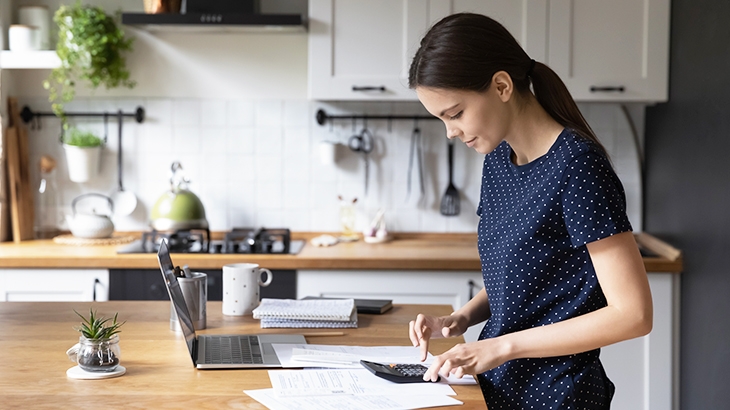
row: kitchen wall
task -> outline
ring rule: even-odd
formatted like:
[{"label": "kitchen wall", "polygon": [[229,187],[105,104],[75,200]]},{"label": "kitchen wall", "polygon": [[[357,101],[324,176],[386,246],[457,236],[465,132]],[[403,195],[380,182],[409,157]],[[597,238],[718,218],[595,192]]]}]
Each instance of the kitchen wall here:
[{"label": "kitchen wall", "polygon": [[[344,147],[350,137],[365,125],[348,121],[319,126],[313,118],[320,107],[332,114],[427,114],[418,102],[321,103],[307,100],[307,34],[239,34],[167,32],[155,33],[128,27],[127,32],[135,38],[135,52],[129,55],[129,65],[138,84],[133,90],[79,90],[79,97],[66,108],[70,111],[132,111],[140,105],[148,115],[143,125],[125,120],[122,139],[124,188],[137,194],[141,204],[132,216],[114,218],[118,230],[146,230],[150,208],[168,186],[170,162],[180,160],[192,181],[190,188],[202,198],[212,230],[223,230],[243,226],[289,227],[298,231],[338,231],[339,194],[347,200],[357,198],[358,228],[364,228],[380,207],[385,209],[388,228],[393,231],[436,232],[474,232],[478,221],[475,212],[478,200],[482,156],[460,144],[456,144],[454,181],[462,196],[462,213],[457,217],[444,217],[439,214],[439,201],[448,183],[445,130],[441,121],[420,121],[423,138],[424,195],[420,195],[417,171],[412,169],[411,193],[407,188],[412,122],[369,121],[367,125],[375,137],[377,147],[369,156],[369,189],[365,195],[365,159]],[[626,188],[630,220],[638,231],[642,228],[641,177],[634,141],[627,118],[618,104],[585,104],[579,106],[612,156],[613,163]],[[62,213],[69,213],[70,200],[84,192],[112,193],[116,188],[118,138],[115,123],[111,122],[100,177],[83,185],[68,181],[57,119],[43,118],[40,129],[31,131],[31,158],[34,165],[44,153],[59,158],[58,178],[64,195]],[[48,70],[3,71],[3,93],[16,95],[35,111],[49,111],[45,90],[40,86]],[[319,145],[324,141],[339,143],[335,165],[326,165],[320,160]],[[644,106],[636,104],[626,107],[640,134],[643,129]],[[104,134],[101,121],[76,120],[75,125]],[[106,1],[97,3],[113,11],[121,2]]]},{"label": "kitchen wall", "polygon": [[[224,230],[236,226],[282,226],[301,231],[333,231],[338,229],[338,194],[348,200],[357,198],[358,225],[361,229],[380,207],[385,209],[389,228],[394,231],[443,232],[474,232],[477,221],[475,213],[478,200],[482,156],[462,144],[455,145],[455,183],[462,195],[461,214],[457,217],[444,217],[439,214],[439,203],[448,181],[445,131],[440,121],[421,121],[424,177],[424,195],[420,194],[416,160],[411,169],[411,190],[408,196],[408,172],[412,122],[393,122],[389,131],[387,121],[369,121],[367,126],[375,137],[375,149],[369,156],[368,191],[365,195],[365,159],[346,147],[347,140],[364,126],[360,121],[354,129],[350,121],[321,126],[314,120],[316,110],[322,108],[331,114],[367,113],[426,114],[418,103],[321,103],[302,100],[240,100],[148,98],[138,99],[83,98],[74,103],[68,111],[133,111],[138,104],[146,109],[146,122],[138,125],[131,119],[123,123],[123,181],[125,189],[136,193],[140,201],[137,211],[129,217],[115,218],[115,224],[121,231],[146,229],[149,209],[168,186],[170,163],[180,161],[191,180],[190,189],[202,198],[212,230]],[[631,135],[620,108],[611,104],[586,105],[581,107],[612,156],[614,164],[626,187],[631,221],[638,230],[641,226],[639,174]],[[66,214],[71,200],[83,192],[112,193],[117,187],[117,124],[111,120],[99,177],[83,185],[68,181],[62,148],[58,142],[59,121],[43,118],[41,130],[31,130],[31,164],[38,164],[40,155],[49,154],[59,159],[58,175]],[[319,145],[325,142],[338,142],[335,164],[322,163]],[[104,134],[102,122],[77,121],[77,126]],[[23,102],[37,110],[47,109],[45,100],[24,98]]]},{"label": "kitchen wall", "polygon": [[646,185],[646,228],[684,251],[684,268],[681,278],[681,409],[727,409],[730,398],[727,382],[730,377],[730,317],[730,271],[727,257],[730,246],[730,221],[728,207],[730,200],[730,169],[727,165],[730,148],[728,113],[730,109],[730,84],[728,73],[730,66],[730,3],[725,0],[672,0],[670,64],[670,101],[648,109],[646,119],[647,170]]}]

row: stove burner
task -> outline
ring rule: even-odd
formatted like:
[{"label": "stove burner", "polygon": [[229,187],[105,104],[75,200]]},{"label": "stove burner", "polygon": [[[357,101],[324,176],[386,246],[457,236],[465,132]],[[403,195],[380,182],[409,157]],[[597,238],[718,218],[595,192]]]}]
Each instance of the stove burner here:
[{"label": "stove burner", "polygon": [[215,245],[211,252],[216,253],[219,251],[222,253],[255,253],[260,254],[283,253],[289,253],[290,249],[291,237],[289,229],[271,229],[261,228],[257,229],[249,228],[235,228],[226,234],[223,244]]},{"label": "stove burner", "polygon": [[170,252],[179,253],[205,253],[209,252],[210,244],[210,233],[209,229],[191,229],[187,230],[179,230],[172,232],[162,232],[155,230],[143,233],[142,238],[142,246],[144,251],[150,253],[156,253],[163,238],[166,239]]}]

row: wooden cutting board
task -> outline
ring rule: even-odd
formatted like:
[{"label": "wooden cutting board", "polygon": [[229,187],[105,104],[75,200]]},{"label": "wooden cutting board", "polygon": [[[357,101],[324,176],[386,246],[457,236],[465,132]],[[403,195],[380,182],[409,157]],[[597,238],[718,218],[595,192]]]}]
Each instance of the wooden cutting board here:
[{"label": "wooden cutting board", "polygon": [[30,175],[28,138],[27,131],[21,121],[17,101],[14,97],[8,97],[9,127],[6,132],[6,159],[8,175],[8,186],[10,202],[10,211],[13,241],[17,242],[34,239],[34,204],[33,189]]}]

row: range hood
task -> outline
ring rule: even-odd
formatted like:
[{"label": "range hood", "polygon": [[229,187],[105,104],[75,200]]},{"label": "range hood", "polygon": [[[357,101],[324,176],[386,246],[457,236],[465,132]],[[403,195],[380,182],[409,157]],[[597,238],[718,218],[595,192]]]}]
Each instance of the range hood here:
[{"label": "range hood", "polygon": [[136,13],[122,13],[122,24],[138,27],[150,31],[184,31],[207,32],[235,31],[272,32],[307,32],[306,18],[299,14],[221,13],[206,13],[188,12],[183,14],[179,13],[162,13],[158,14]]}]

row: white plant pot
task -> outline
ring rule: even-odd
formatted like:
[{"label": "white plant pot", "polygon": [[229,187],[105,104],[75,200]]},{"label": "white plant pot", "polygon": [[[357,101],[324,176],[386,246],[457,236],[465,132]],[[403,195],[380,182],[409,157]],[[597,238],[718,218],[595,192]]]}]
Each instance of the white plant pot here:
[{"label": "white plant pot", "polygon": [[95,147],[81,147],[64,144],[70,180],[74,182],[86,182],[99,173],[100,160],[101,156],[101,146]]}]

